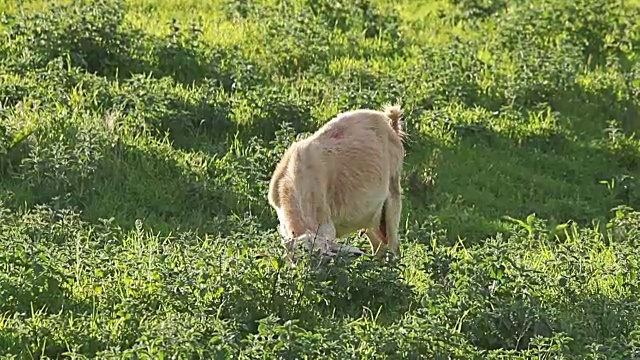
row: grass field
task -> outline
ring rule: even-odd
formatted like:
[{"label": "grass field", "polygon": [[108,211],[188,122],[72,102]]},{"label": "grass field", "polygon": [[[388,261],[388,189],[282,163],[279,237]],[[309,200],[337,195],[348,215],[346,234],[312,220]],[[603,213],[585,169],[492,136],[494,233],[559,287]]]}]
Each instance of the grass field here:
[{"label": "grass field", "polygon": [[[313,359],[640,359],[640,139],[640,9],[637,2],[617,0],[448,0],[387,2],[372,0],[229,0],[0,1],[0,353],[4,358]],[[311,132],[341,110],[378,106],[401,99],[408,130],[401,237],[403,256],[399,262],[338,258],[322,266],[309,257],[292,270],[282,259],[283,250],[275,231],[277,220],[266,199],[269,176],[287,145],[299,135]],[[344,240],[369,251],[365,237],[352,236]]]}]

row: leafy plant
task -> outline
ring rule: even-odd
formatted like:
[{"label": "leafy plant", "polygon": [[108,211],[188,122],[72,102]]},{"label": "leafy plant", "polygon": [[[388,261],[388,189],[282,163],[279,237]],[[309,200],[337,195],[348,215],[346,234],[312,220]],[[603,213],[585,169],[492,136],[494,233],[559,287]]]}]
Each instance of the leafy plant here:
[{"label": "leafy plant", "polygon": [[[637,5],[620,1],[582,0],[571,4],[560,0],[399,2],[319,0],[184,2],[151,1],[141,4],[87,0],[79,2],[5,2],[0,29],[0,355],[9,358],[162,358],[493,359],[559,358],[564,359],[637,358],[640,331],[639,272],[640,218],[638,112],[640,107],[639,16]],[[398,101],[403,105],[406,131],[401,232],[402,259],[376,260],[370,256],[325,258],[300,251],[297,267],[288,265],[276,227],[279,219],[266,200],[270,175],[287,148],[341,112],[363,107],[375,108]],[[339,240],[369,251],[368,240],[355,234]]]}]

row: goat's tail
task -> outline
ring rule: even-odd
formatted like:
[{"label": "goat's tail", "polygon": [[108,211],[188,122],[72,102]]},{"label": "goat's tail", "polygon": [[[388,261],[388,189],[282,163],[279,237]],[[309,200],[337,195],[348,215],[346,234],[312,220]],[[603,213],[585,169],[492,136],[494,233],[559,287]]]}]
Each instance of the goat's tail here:
[{"label": "goat's tail", "polygon": [[390,126],[394,131],[402,140],[408,135],[404,132],[404,128],[403,111],[400,105],[396,104],[397,105],[388,105],[384,106],[383,112],[384,112],[386,116],[390,119]]}]

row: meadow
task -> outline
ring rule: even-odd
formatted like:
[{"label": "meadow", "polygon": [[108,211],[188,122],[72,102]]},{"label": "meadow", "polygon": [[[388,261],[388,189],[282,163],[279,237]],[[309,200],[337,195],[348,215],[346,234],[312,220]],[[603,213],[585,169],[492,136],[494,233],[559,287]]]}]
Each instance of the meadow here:
[{"label": "meadow", "polygon": [[[403,0],[392,2],[377,0],[79,0],[0,0],[0,357],[12,359],[640,359],[640,139],[640,2],[618,0]],[[325,264],[308,255],[296,268],[287,267],[276,231],[277,217],[266,201],[269,178],[282,152],[295,138],[309,134],[340,111],[364,107],[377,108],[401,100],[408,132],[403,182],[404,204],[400,234],[403,257],[395,261],[339,257]],[[367,240],[355,234],[344,241],[369,251]]]}]

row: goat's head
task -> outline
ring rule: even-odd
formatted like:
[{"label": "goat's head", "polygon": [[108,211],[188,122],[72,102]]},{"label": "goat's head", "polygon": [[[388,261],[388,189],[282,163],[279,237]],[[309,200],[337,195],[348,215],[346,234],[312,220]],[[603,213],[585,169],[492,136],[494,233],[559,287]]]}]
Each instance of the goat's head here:
[{"label": "goat's head", "polygon": [[332,241],[328,238],[320,234],[311,231],[307,231],[301,235],[294,237],[282,236],[282,242],[286,250],[286,258],[295,266],[295,251],[299,246],[304,245],[308,253],[314,252],[318,252],[323,255],[334,255],[332,244],[333,245]]}]

